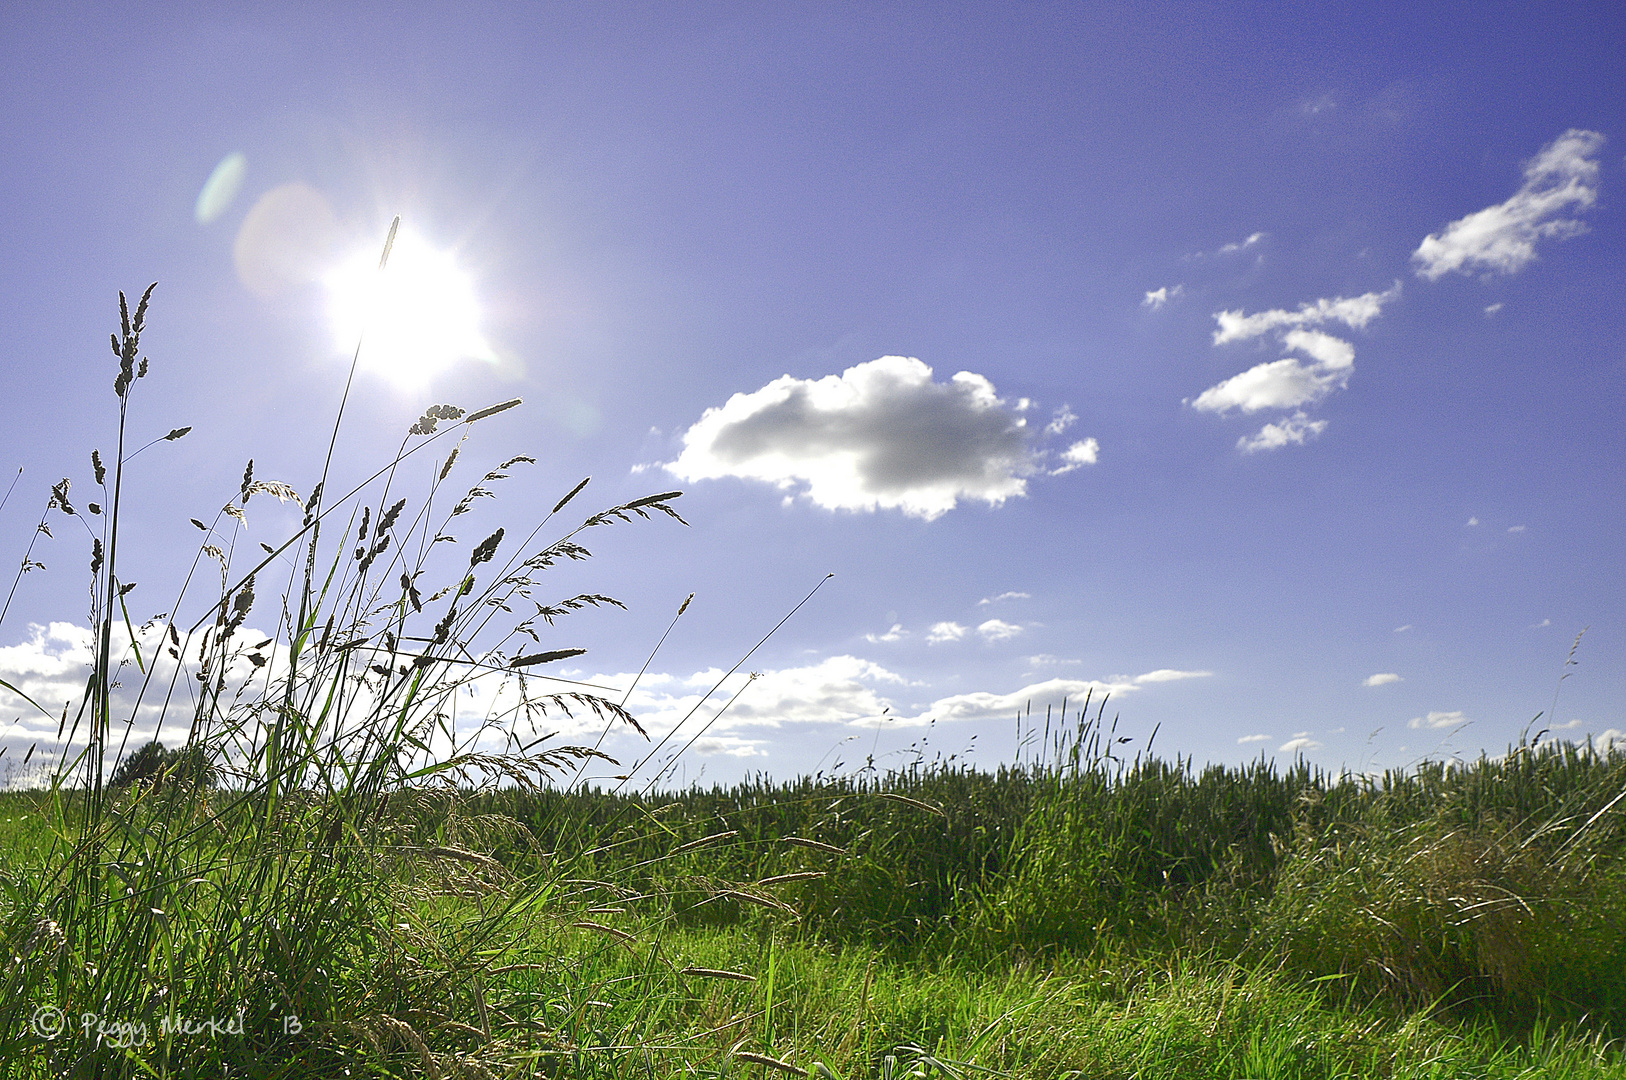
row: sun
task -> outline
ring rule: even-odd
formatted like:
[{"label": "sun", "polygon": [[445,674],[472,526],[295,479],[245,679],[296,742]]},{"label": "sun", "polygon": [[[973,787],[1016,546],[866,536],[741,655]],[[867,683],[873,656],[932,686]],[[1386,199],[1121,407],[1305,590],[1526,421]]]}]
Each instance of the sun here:
[{"label": "sun", "polygon": [[420,388],[439,372],[461,360],[495,361],[496,357],[480,328],[480,307],[472,278],[450,252],[439,250],[405,227],[397,234],[386,265],[381,271],[377,252],[360,251],[323,276],[336,343],[347,352],[361,342],[359,365],[404,388]]}]

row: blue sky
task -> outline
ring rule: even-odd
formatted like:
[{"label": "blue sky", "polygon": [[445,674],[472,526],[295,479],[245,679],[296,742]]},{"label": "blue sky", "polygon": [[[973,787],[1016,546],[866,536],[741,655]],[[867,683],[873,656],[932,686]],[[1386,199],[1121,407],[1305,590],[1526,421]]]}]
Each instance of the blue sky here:
[{"label": "blue sky", "polygon": [[[625,687],[686,595],[696,596],[633,698],[656,731],[669,727],[825,574],[836,575],[742,668],[762,675],[679,762],[674,781],[906,762],[911,744],[992,766],[1015,753],[1015,712],[1110,689],[1122,732],[1203,762],[1272,756],[1358,770],[1502,748],[1557,697],[1556,735],[1613,737],[1626,728],[1626,434],[1626,262],[1626,19],[1615,5],[499,5],[55,7],[0,16],[0,331],[1,473],[23,472],[0,516],[0,559],[17,566],[53,482],[90,486],[88,450],[110,442],[116,293],[160,281],[144,343],[153,365],[131,414],[141,442],[185,424],[194,431],[137,459],[127,549],[140,617],[165,612],[205,520],[237,490],[244,464],[306,492],[318,474],[349,361],[333,322],[339,267],[375,255],[394,214],[424,259],[455,274],[412,307],[472,311],[434,358],[366,357],[339,444],[344,469],[380,462],[428,404],[526,401],[483,424],[464,450],[468,474],[518,453],[539,458],[479,511],[494,522],[530,521],[585,475],[584,508],[677,486],[688,529],[667,520],[606,533],[558,589],[615,594],[630,610],[572,615],[546,644],[589,648],[575,675]],[[58,528],[0,626],[0,676],[55,701],[81,679],[87,538]],[[297,515],[251,510],[251,539],[276,541]],[[12,759],[44,729],[25,717],[0,736]]]}]

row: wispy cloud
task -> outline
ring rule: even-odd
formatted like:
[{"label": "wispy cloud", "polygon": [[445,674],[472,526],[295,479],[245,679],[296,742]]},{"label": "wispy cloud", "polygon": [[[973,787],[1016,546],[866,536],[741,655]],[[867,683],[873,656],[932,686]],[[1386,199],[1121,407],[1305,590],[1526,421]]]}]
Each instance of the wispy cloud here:
[{"label": "wispy cloud", "polygon": [[744,739],[737,736],[714,736],[699,737],[688,750],[699,757],[726,756],[741,758],[757,756],[763,756],[764,752],[761,748],[765,740],[755,739]]},{"label": "wispy cloud", "polygon": [[1510,533],[1521,533],[1525,531],[1527,527],[1522,524],[1511,526],[1506,531]]},{"label": "wispy cloud", "polygon": [[1590,209],[1597,199],[1598,155],[1606,139],[1600,133],[1572,128],[1542,150],[1525,168],[1523,185],[1510,199],[1449,223],[1440,233],[1427,235],[1412,256],[1417,275],[1434,281],[1450,272],[1469,273],[1479,270],[1513,275],[1536,258],[1537,240],[1566,239],[1588,231],[1584,222],[1560,215]]},{"label": "wispy cloud", "polygon": [[1065,404],[1054,413],[1053,418],[1045,427],[1046,434],[1059,436],[1065,432],[1078,418],[1068,405]]},{"label": "wispy cloud", "polygon": [[1320,435],[1329,423],[1324,420],[1311,420],[1301,411],[1278,423],[1267,423],[1255,435],[1239,437],[1237,448],[1245,453],[1273,450],[1289,445],[1300,445]]},{"label": "wispy cloud", "polygon": [[1172,299],[1176,299],[1181,296],[1184,290],[1183,283],[1178,285],[1161,287],[1155,290],[1146,291],[1141,305],[1156,311]]},{"label": "wispy cloud", "polygon": [[1267,734],[1254,734],[1241,737],[1237,739],[1237,744],[1242,745],[1264,742],[1268,742],[1273,737]]},{"label": "wispy cloud", "polygon": [[1364,680],[1363,685],[1367,687],[1376,687],[1398,682],[1403,680],[1401,676],[1395,673],[1379,673],[1371,676]]},{"label": "wispy cloud", "polygon": [[905,514],[931,520],[953,509],[961,499],[979,500],[995,506],[1026,493],[1027,478],[1045,467],[1023,412],[1030,402],[1007,403],[984,376],[963,370],[946,382],[934,382],[932,369],[917,359],[889,355],[820,379],[799,379],[786,375],[753,392],[735,394],[723,406],[711,408],[683,435],[684,448],[678,459],[662,467],[688,481],[733,477],[768,482],[786,491],[796,489],[821,508],[851,510],[901,509]]},{"label": "wispy cloud", "polygon": [[1474,527],[1479,525],[1480,523],[1479,519],[1475,516],[1471,516],[1466,523],[1466,527]]},{"label": "wispy cloud", "polygon": [[963,639],[968,633],[968,627],[952,621],[942,621],[932,625],[928,632],[927,640],[928,644],[938,644],[952,642]]},{"label": "wispy cloud", "polygon": [[1205,670],[1189,671],[1173,669],[1157,669],[1135,677],[1132,681],[1138,685],[1152,684],[1198,678],[1211,677],[1213,672]]},{"label": "wispy cloud", "polygon": [[1398,633],[1403,633],[1413,629],[1413,624],[1406,624],[1396,628],[1393,632]]},{"label": "wispy cloud", "polygon": [[891,643],[899,640],[908,635],[900,623],[895,623],[883,634],[866,633],[864,638],[871,643]]},{"label": "wispy cloud", "polygon": [[1346,387],[1354,369],[1355,348],[1349,342],[1314,327],[1337,322],[1358,330],[1380,315],[1384,305],[1399,296],[1401,286],[1397,281],[1391,289],[1350,298],[1323,299],[1301,305],[1297,310],[1276,309],[1250,314],[1240,310],[1216,312],[1215,346],[1277,332],[1287,356],[1261,363],[1207,389],[1189,404],[1196,409],[1224,416],[1235,408],[1244,414],[1269,409],[1296,409],[1292,415],[1238,440],[1237,447],[1246,453],[1278,449],[1290,445],[1300,445],[1322,434],[1328,422],[1312,419],[1301,410]]},{"label": "wispy cloud", "polygon": [[1266,238],[1267,234],[1261,231],[1253,233],[1242,241],[1226,243],[1218,249],[1218,254],[1222,255],[1233,254],[1255,246]]},{"label": "wispy cloud", "polygon": [[1486,306],[1483,310],[1486,317],[1494,316],[1497,313],[1505,306],[1503,302],[1497,302]]},{"label": "wispy cloud", "polygon": [[1369,292],[1357,297],[1325,299],[1303,304],[1296,310],[1275,309],[1247,315],[1242,310],[1218,312],[1214,315],[1219,328],[1214,331],[1214,344],[1219,345],[1260,336],[1271,331],[1287,327],[1317,326],[1328,323],[1341,323],[1354,329],[1364,329],[1367,324],[1381,315],[1383,307],[1401,295],[1401,284],[1397,280],[1391,288],[1382,292]]},{"label": "wispy cloud", "polygon": [[1008,591],[992,597],[986,597],[978,601],[978,606],[984,606],[1009,600],[1030,599],[1031,593],[1016,591]]},{"label": "wispy cloud", "polygon": [[1277,748],[1279,753],[1298,753],[1321,748],[1324,744],[1310,737],[1310,732],[1300,732]]},{"label": "wispy cloud", "polygon": [[1459,711],[1431,711],[1423,717],[1417,717],[1408,722],[1408,727],[1415,729],[1440,729],[1461,726],[1472,722],[1463,712]]}]

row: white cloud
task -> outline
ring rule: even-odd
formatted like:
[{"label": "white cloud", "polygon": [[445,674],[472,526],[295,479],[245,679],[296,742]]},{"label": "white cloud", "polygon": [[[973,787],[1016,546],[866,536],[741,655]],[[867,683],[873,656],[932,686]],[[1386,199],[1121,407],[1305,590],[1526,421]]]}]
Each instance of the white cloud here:
[{"label": "white cloud", "polygon": [[1593,737],[1593,745],[1601,752],[1607,754],[1616,749],[1626,749],[1626,734],[1615,728],[1611,728]]},{"label": "white cloud", "polygon": [[1266,742],[1270,740],[1271,736],[1267,734],[1253,734],[1238,738],[1236,742],[1240,745],[1244,745],[1253,743]]},{"label": "white cloud", "polygon": [[1367,687],[1376,687],[1398,682],[1403,680],[1401,676],[1395,673],[1379,673],[1371,676],[1364,680],[1363,685]]},{"label": "white cloud", "polygon": [[889,630],[882,634],[866,633],[864,638],[871,643],[888,643],[897,641],[908,635],[900,623],[894,623]]},{"label": "white cloud", "polygon": [[928,644],[938,644],[962,640],[968,632],[968,628],[956,622],[948,621],[942,621],[932,625],[927,636]]},{"label": "white cloud", "polygon": [[1082,706],[1088,695],[1098,702],[1103,694],[1128,692],[1138,688],[1131,682],[1121,681],[1080,680],[1054,678],[1025,686],[1009,693],[975,692],[952,695],[938,699],[916,717],[899,717],[897,723],[903,726],[923,726],[935,720],[943,722],[989,720],[1007,720],[1030,705],[1035,708],[1050,705]]},{"label": "white cloud", "polygon": [[1099,447],[1097,440],[1093,437],[1073,443],[1061,453],[1062,464],[1054,469],[1050,470],[1050,475],[1063,475],[1086,465],[1092,465],[1097,462]]},{"label": "white cloud", "polygon": [[782,489],[799,488],[814,504],[830,509],[865,510],[890,507],[930,521],[954,508],[960,499],[981,500],[993,506],[1026,493],[1027,477],[1043,468],[1022,409],[999,398],[988,378],[962,371],[945,383],[933,382],[932,369],[917,359],[888,355],[817,380],[781,376],[755,392],[734,394],[722,407],[710,408],[683,436],[684,450],[664,468],[686,481],[734,477],[770,482]]},{"label": "white cloud", "polygon": [[1301,733],[1281,745],[1278,749],[1278,753],[1299,753],[1320,748],[1324,745],[1315,739],[1308,737],[1308,733]]},{"label": "white cloud", "polygon": [[723,736],[707,736],[697,739],[688,752],[704,757],[711,756],[727,756],[739,758],[763,756],[764,752],[759,748],[764,740],[750,740],[725,735]]},{"label": "white cloud", "polygon": [[1547,146],[1526,166],[1523,185],[1511,198],[1450,223],[1440,233],[1427,236],[1412,255],[1419,276],[1435,281],[1450,272],[1468,273],[1477,270],[1513,275],[1536,258],[1536,241],[1544,239],[1566,239],[1586,232],[1586,225],[1577,219],[1561,217],[1564,212],[1588,210],[1596,201],[1599,164],[1595,159],[1605,140],[1599,133],[1572,128]]},{"label": "white cloud", "polygon": [[1550,618],[1545,618],[1539,623],[1534,625],[1530,628],[1545,628],[1552,625]]},{"label": "white cloud", "polygon": [[1051,654],[1038,654],[1026,658],[1029,665],[1036,667],[1059,666],[1070,666],[1083,664],[1081,659],[1062,658]]},{"label": "white cloud", "polygon": [[[1103,694],[1120,694],[1142,689],[1144,685],[1167,681],[1171,678],[1196,677],[1209,674],[1205,672],[1171,672],[1167,668],[1136,677],[1113,676],[1105,680],[1087,680],[1054,678],[1030,684],[1008,693],[976,692],[957,694],[938,699],[917,715],[888,717],[888,722],[903,726],[923,726],[933,721],[1009,720],[1017,711],[1053,706],[1081,707],[1088,696],[1099,704]],[[854,721],[852,726],[871,726],[876,722],[872,718]]]},{"label": "white cloud", "polygon": [[1481,523],[1477,517],[1472,517],[1466,522],[1466,526],[1471,527],[1477,526]]},{"label": "white cloud", "polygon": [[1414,729],[1439,729],[1455,727],[1473,722],[1460,711],[1443,712],[1439,711],[1431,711],[1424,717],[1413,718],[1407,725]]},{"label": "white cloud", "polygon": [[1226,243],[1217,250],[1219,255],[1232,254],[1249,248],[1261,242],[1267,235],[1263,232],[1255,232],[1242,241]]},{"label": "white cloud", "polygon": [[1512,533],[1521,533],[1526,531],[1526,526],[1521,524],[1512,526],[1507,529],[1507,532]]},{"label": "white cloud", "polygon": [[1392,632],[1401,633],[1409,631],[1413,628],[1412,624],[1406,624],[1397,628]]},{"label": "white cloud", "polygon": [[[1215,312],[1214,345],[1251,339],[1271,332],[1277,333],[1286,353],[1303,353],[1261,363],[1205,390],[1190,404],[1196,409],[1224,415],[1236,408],[1245,414],[1267,409],[1302,409],[1347,386],[1354,369],[1355,348],[1347,341],[1314,327],[1337,322],[1358,330],[1380,315],[1384,306],[1399,296],[1402,287],[1398,281],[1388,290],[1351,298],[1339,297],[1302,304],[1295,312],[1279,308],[1247,315],[1243,310]],[[1325,431],[1326,420],[1313,420],[1299,410],[1282,422],[1266,424],[1258,433],[1238,439],[1237,447],[1247,453],[1301,444]]]},{"label": "white cloud", "polygon": [[1354,329],[1362,329],[1381,314],[1383,306],[1399,297],[1403,288],[1397,280],[1391,288],[1381,293],[1371,292],[1352,298],[1319,299],[1314,303],[1305,303],[1296,311],[1277,309],[1246,315],[1242,310],[1217,312],[1214,317],[1219,327],[1214,333],[1214,345],[1253,338],[1279,328],[1313,326],[1331,322],[1340,322]]},{"label": "white cloud", "polygon": [[1155,290],[1147,291],[1141,305],[1156,310],[1160,308],[1170,300],[1178,298],[1183,292],[1183,284],[1178,284],[1171,287],[1166,286]]},{"label": "white cloud", "polygon": [[1137,684],[1146,684],[1168,682],[1196,678],[1210,677],[1213,672],[1204,670],[1198,671],[1187,671],[1172,669],[1158,669],[1135,677],[1133,681]]},{"label": "white cloud", "polygon": [[1329,425],[1326,420],[1309,420],[1307,414],[1301,411],[1279,423],[1266,423],[1256,435],[1239,437],[1237,448],[1246,453],[1277,449],[1291,444],[1300,445],[1320,434]]},{"label": "white cloud", "polygon": [[1032,595],[1026,592],[1014,591],[1007,591],[996,596],[984,598],[978,601],[978,605],[983,606],[1008,600],[1023,599],[1030,599]]},{"label": "white cloud", "polygon": [[1353,370],[1353,349],[1348,343],[1316,331],[1293,331],[1285,336],[1284,343],[1291,349],[1301,349],[1311,355],[1313,361],[1307,365],[1294,356],[1265,362],[1207,389],[1192,402],[1194,408],[1223,415],[1234,407],[1248,413],[1266,409],[1287,409],[1317,402],[1335,390],[1344,389]]},{"label": "white cloud", "polygon": [[1486,317],[1494,316],[1498,312],[1505,306],[1503,302],[1497,302],[1486,306],[1483,310]]},{"label": "white cloud", "polygon": [[1056,411],[1050,423],[1046,425],[1045,430],[1047,434],[1059,436],[1067,430],[1078,418],[1068,405],[1064,404],[1061,408]]},{"label": "white cloud", "polygon": [[977,628],[977,632],[989,643],[1008,640],[1023,633],[1023,627],[996,619],[990,619],[980,624]]},{"label": "white cloud", "polygon": [[[694,728],[709,721],[738,692],[737,699],[706,734],[718,737],[746,728],[777,728],[785,724],[849,723],[896,709],[898,704],[882,692],[886,686],[907,687],[908,680],[876,663],[848,655],[837,655],[811,665],[760,672],[750,676],[740,672],[726,680],[721,669],[709,669],[686,676],[648,672],[640,678],[627,706],[656,740],[679,726],[692,714]],[[568,738],[605,727],[588,712],[572,719],[556,718],[552,726]],[[633,673],[599,674],[588,681],[607,686],[631,686]],[[740,738],[715,752],[743,756],[742,747],[761,742]],[[719,690],[703,702],[702,696],[720,684]]]}]

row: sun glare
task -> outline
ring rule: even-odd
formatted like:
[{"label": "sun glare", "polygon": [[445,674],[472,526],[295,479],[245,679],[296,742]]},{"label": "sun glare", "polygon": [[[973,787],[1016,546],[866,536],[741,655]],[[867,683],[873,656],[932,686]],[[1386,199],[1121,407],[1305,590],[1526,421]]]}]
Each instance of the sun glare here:
[{"label": "sun glare", "polygon": [[361,339],[360,365],[403,387],[420,387],[439,371],[460,360],[496,360],[480,329],[480,311],[472,280],[448,252],[436,250],[415,234],[403,229],[397,235],[385,269],[378,270],[378,252],[361,251],[324,276],[333,327],[339,346],[348,352]]}]

